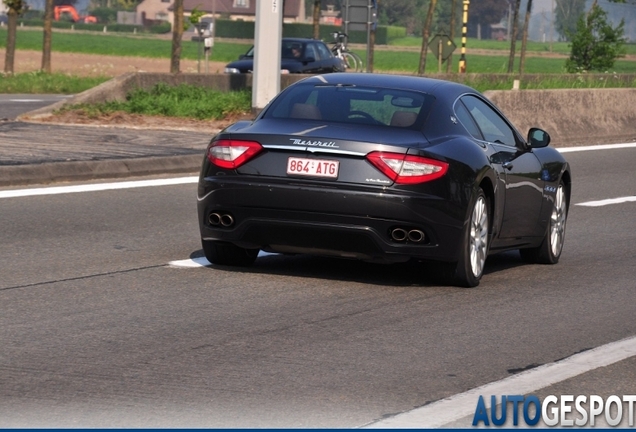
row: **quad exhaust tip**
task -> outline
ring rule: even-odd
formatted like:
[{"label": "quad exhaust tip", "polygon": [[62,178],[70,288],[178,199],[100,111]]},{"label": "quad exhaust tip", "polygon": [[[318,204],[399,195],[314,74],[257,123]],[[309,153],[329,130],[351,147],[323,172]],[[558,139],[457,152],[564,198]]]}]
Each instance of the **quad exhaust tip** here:
[{"label": "quad exhaust tip", "polygon": [[390,231],[391,237],[394,241],[399,242],[403,242],[422,243],[426,238],[425,234],[422,230],[416,229],[395,228]]},{"label": "quad exhaust tip", "polygon": [[229,214],[225,213],[218,213],[214,212],[209,214],[208,221],[210,225],[215,226],[231,227],[235,223],[233,216]]}]

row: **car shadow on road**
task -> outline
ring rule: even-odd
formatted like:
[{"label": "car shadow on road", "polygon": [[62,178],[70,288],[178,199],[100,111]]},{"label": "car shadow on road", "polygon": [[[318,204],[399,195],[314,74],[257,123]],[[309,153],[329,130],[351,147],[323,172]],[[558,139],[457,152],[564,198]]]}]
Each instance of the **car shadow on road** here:
[{"label": "car shadow on road", "polygon": [[[440,264],[433,262],[425,262],[413,260],[405,263],[386,264],[349,259],[297,254],[261,254],[251,267],[237,267],[217,265],[211,265],[207,268],[217,271],[238,272],[316,278],[338,281],[344,281],[386,286],[420,286],[424,287],[445,286],[449,285],[440,274]],[[521,266],[527,265],[520,257],[519,253],[515,251],[490,256],[486,263],[485,276]],[[191,259],[204,257],[203,250],[197,250],[190,255]]]}]

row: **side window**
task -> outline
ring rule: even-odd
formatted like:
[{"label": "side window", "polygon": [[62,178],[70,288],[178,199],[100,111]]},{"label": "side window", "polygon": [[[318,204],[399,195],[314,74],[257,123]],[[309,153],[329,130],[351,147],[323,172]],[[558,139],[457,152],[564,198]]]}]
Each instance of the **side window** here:
[{"label": "side window", "polygon": [[330,51],[325,45],[321,43],[317,43],[316,46],[318,50],[320,59],[324,60],[329,59],[332,55]]},{"label": "side window", "polygon": [[305,57],[308,58],[314,58],[315,60],[319,60],[319,58],[317,55],[314,44],[307,44],[305,52]]},{"label": "side window", "polygon": [[465,96],[460,99],[465,105],[481,131],[485,140],[495,143],[499,143],[514,147],[516,143],[514,132],[504,120],[491,108],[485,103],[479,99],[473,96]]},{"label": "side window", "polygon": [[479,129],[470,115],[467,109],[461,101],[458,101],[455,106],[455,113],[457,117],[462,124],[467,130],[475,139],[484,140],[484,139]]}]

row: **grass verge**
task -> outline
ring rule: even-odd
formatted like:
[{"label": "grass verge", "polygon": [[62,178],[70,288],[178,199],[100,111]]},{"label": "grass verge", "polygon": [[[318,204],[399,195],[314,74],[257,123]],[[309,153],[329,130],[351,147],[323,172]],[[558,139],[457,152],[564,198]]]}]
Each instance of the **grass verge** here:
[{"label": "grass verge", "polygon": [[197,86],[183,84],[176,87],[172,87],[160,82],[149,91],[138,89],[128,94],[127,100],[122,102],[116,101],[97,104],[78,104],[65,106],[59,111],[80,111],[89,118],[116,112],[124,112],[132,114],[140,114],[200,119],[214,119],[219,120],[231,115],[242,114],[251,110],[251,92],[247,91],[229,92],[221,92]]},{"label": "grass verge", "polygon": [[110,77],[81,77],[68,75],[59,73],[49,74],[41,72],[30,72],[20,74],[8,75],[0,74],[0,93],[9,94],[74,94],[79,93],[94,87],[110,79]]}]

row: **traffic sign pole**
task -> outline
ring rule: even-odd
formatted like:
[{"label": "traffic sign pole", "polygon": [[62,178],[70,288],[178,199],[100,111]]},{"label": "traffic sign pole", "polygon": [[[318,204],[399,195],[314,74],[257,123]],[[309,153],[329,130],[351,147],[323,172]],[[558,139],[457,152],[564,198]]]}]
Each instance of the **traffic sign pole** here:
[{"label": "traffic sign pole", "polygon": [[462,41],[461,54],[459,64],[459,73],[466,73],[466,57],[465,55],[466,51],[467,29],[468,13],[468,9],[470,2],[469,0],[463,0],[463,16],[462,37]]}]

